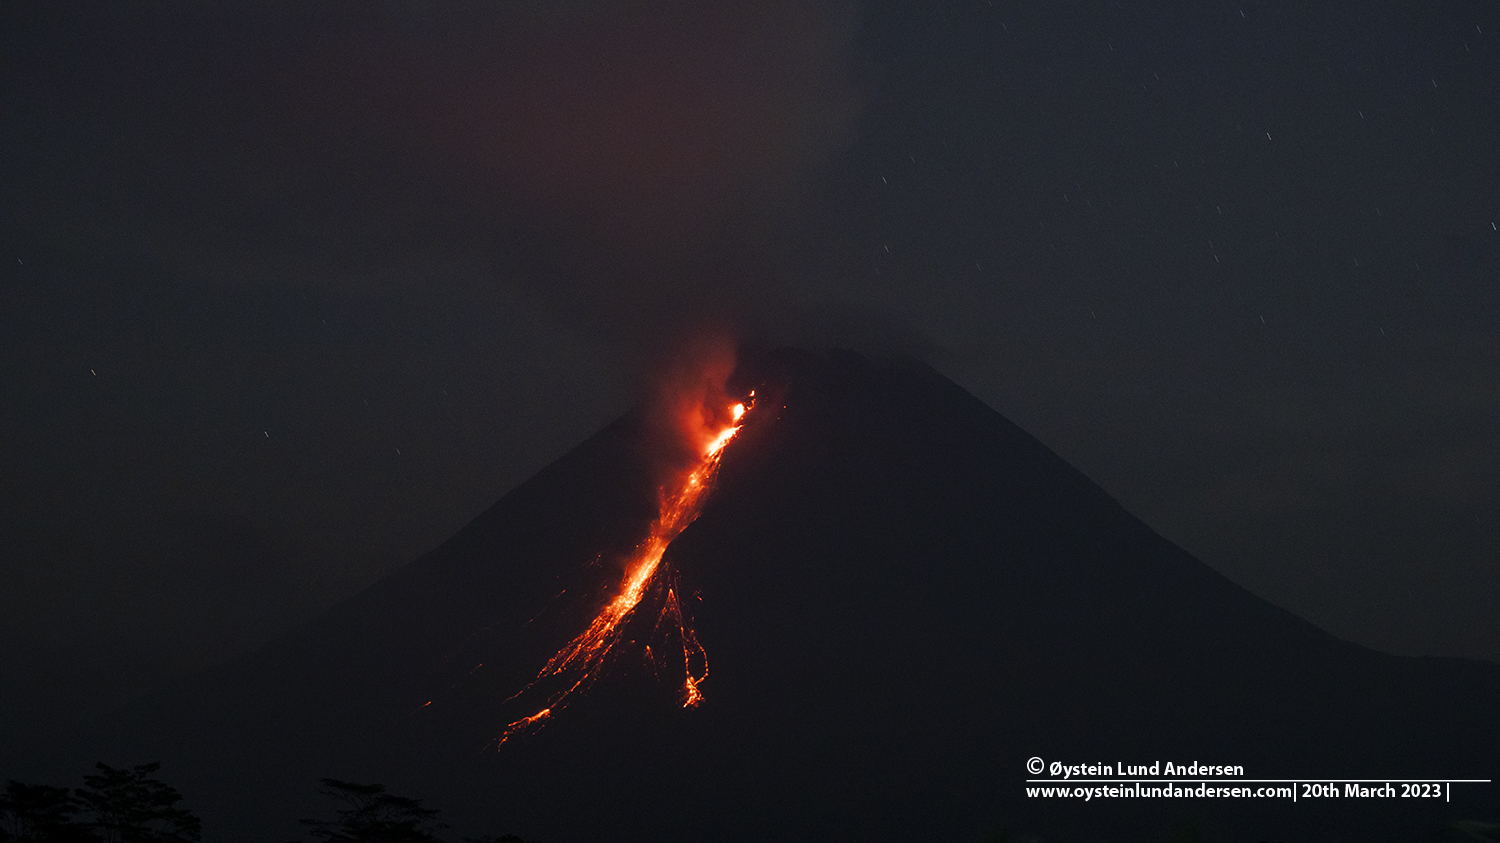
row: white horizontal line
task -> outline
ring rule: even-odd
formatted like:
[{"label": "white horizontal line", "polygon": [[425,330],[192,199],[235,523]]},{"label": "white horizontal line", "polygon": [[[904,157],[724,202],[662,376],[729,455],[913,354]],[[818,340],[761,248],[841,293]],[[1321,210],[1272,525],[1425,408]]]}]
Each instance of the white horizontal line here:
[{"label": "white horizontal line", "polygon": [[1152,783],[1193,782],[1218,783],[1319,783],[1325,782],[1348,783],[1371,783],[1375,782],[1406,783],[1430,783],[1434,782],[1455,783],[1492,783],[1494,779],[1456,779],[1434,778],[1403,779],[1395,778],[1355,779],[1332,778],[1318,778],[1290,779],[1239,779],[1217,778],[1177,779],[1153,778],[1103,779],[1074,778],[1070,779],[1026,779],[1025,783],[1127,783],[1131,782]]}]

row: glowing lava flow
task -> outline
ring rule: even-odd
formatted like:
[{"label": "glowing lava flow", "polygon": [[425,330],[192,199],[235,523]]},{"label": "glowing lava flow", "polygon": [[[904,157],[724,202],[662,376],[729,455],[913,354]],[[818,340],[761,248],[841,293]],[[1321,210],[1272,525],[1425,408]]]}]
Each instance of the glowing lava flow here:
[{"label": "glowing lava flow", "polygon": [[[699,461],[673,493],[664,491],[659,513],[646,539],[626,563],[626,574],[618,595],[601,609],[587,629],[558,651],[519,696],[545,678],[558,677],[571,680],[539,710],[508,725],[499,740],[500,744],[517,734],[539,726],[564,704],[568,697],[597,678],[602,665],[620,639],[624,625],[652,585],[668,545],[699,516],[706,492],[711,488],[725,448],[739,431],[746,413],[753,405],[753,391],[749,402],[734,405],[729,409],[733,422],[704,444]],[[675,627],[683,649],[684,672],[683,707],[693,707],[703,698],[699,686],[707,674],[706,654],[684,618],[674,589],[668,587],[664,606],[656,627],[669,620]],[[702,665],[698,675],[694,676],[694,661]]]}]

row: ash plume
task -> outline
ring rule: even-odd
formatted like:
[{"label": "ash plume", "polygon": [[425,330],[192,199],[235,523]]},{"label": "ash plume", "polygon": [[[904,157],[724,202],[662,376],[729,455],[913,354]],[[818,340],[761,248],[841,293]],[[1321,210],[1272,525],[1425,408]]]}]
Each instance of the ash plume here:
[{"label": "ash plume", "polygon": [[528,3],[438,13],[390,12],[378,24],[336,25],[292,69],[309,83],[294,95],[294,108],[322,117],[315,155],[346,183],[336,188],[357,207],[340,207],[338,217],[359,219],[361,192],[397,192],[407,220],[365,220],[362,227],[392,230],[399,248],[466,254],[563,325],[641,364],[660,354],[658,336],[777,308],[789,293],[775,252],[794,233],[819,170],[850,143],[869,87],[853,46],[857,22],[850,9],[836,2],[785,0],[755,3],[620,2]]},{"label": "ash plume", "polygon": [[684,338],[658,357],[647,370],[651,375],[642,381],[645,397],[643,402],[651,434],[646,440],[654,450],[653,461],[665,475],[680,473],[698,462],[705,447],[728,420],[723,411],[743,396],[730,396],[726,386],[736,366],[736,346],[730,333],[705,333]]}]

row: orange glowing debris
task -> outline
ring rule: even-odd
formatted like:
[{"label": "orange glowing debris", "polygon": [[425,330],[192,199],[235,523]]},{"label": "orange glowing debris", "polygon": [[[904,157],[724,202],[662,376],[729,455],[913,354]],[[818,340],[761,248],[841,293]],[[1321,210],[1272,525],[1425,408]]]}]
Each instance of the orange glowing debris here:
[{"label": "orange glowing debris", "polygon": [[541,721],[550,716],[551,708],[544,708],[532,715],[521,719],[514,724],[512,724],[512,728],[529,726]]},{"label": "orange glowing debris", "polygon": [[[706,458],[711,458],[716,457],[723,448],[734,435],[738,428],[729,428],[719,434],[711,441],[706,450]],[[689,481],[697,485],[696,473]]]},{"label": "orange glowing debris", "polygon": [[[696,466],[686,474],[675,490],[664,490],[659,512],[647,536],[628,561],[619,593],[598,612],[591,624],[550,659],[530,685],[515,696],[520,696],[539,682],[554,677],[562,679],[566,687],[552,695],[545,707],[508,725],[499,740],[499,744],[536,726],[565,704],[570,696],[597,679],[606,659],[619,642],[626,621],[657,580],[665,550],[676,537],[698,517],[706,492],[712,487],[725,447],[737,435],[747,411],[753,407],[753,391],[747,401],[727,408],[733,422],[708,439]],[[700,686],[707,675],[707,655],[683,615],[674,589],[668,587],[658,626],[670,621],[683,650],[684,680],[683,707],[695,707],[703,698]]]},{"label": "orange glowing debris", "polygon": [[[674,621],[683,650],[684,682],[683,707],[695,707],[703,698],[698,685],[707,678],[708,670],[706,653],[682,615],[674,590],[669,589],[663,615]],[[701,663],[701,670],[697,676],[694,675],[693,666],[695,660]]]}]

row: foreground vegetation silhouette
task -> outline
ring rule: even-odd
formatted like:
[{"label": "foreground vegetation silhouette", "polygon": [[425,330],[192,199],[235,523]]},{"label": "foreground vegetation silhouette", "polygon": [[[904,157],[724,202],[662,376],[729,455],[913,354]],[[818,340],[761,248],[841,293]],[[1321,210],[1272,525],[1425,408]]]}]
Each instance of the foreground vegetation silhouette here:
[{"label": "foreground vegetation silhouette", "polygon": [[[157,761],[124,769],[99,762],[96,774],[84,776],[84,787],[75,789],[9,780],[0,798],[0,843],[201,843],[201,821],[178,804],[184,799],[176,789],[153,777],[161,766]],[[437,835],[449,827],[437,820],[438,810],[424,807],[420,800],[387,793],[383,785],[353,783],[325,777],[322,793],[344,806],[336,811],[337,819],[302,819],[313,839],[330,843],[449,843]],[[1500,843],[1500,824],[1474,820],[1450,821],[1428,839],[1464,843]],[[1001,832],[986,838],[991,843],[1044,843],[1052,838]],[[1174,841],[1211,839],[1196,824],[1183,824],[1172,835]],[[527,843],[516,835],[463,837],[459,843]]]},{"label": "foreground vegetation silhouette", "polygon": [[[302,819],[302,823],[310,828],[311,837],[329,843],[443,843],[436,833],[448,827],[436,820],[437,810],[423,807],[420,800],[389,794],[381,784],[360,784],[325,777],[323,794],[342,803],[345,807],[337,812],[338,820]],[[464,838],[464,843],[524,843],[521,839],[512,835],[497,837],[486,835],[480,838]]]},{"label": "foreground vegetation silhouette", "polygon": [[70,792],[67,788],[26,784],[10,780],[0,801],[0,843],[186,843],[199,843],[202,834],[199,818],[177,805],[183,798],[177,790],[152,776],[161,766],[154,762],[120,770],[100,762],[96,766],[98,773],[84,777],[84,787]]},{"label": "foreground vegetation silhouette", "polygon": [[[0,843],[201,843],[201,820],[178,804],[184,799],[177,790],[153,776],[162,767],[158,761],[127,768],[116,768],[100,762],[95,774],[84,776],[84,787],[75,789],[9,780],[0,798]],[[448,827],[436,820],[437,810],[423,807],[421,801],[388,793],[382,784],[357,784],[330,778],[322,780],[324,794],[343,803],[336,820],[302,819],[313,839],[330,843],[446,843],[436,834]],[[526,843],[514,835],[462,838],[462,843]]]},{"label": "foreground vegetation silhouette", "polygon": [[1500,843],[1500,823],[1494,823],[1471,820],[1460,820],[1448,824],[1444,830],[1445,835],[1444,839],[1454,841],[1467,841],[1467,843]]}]

